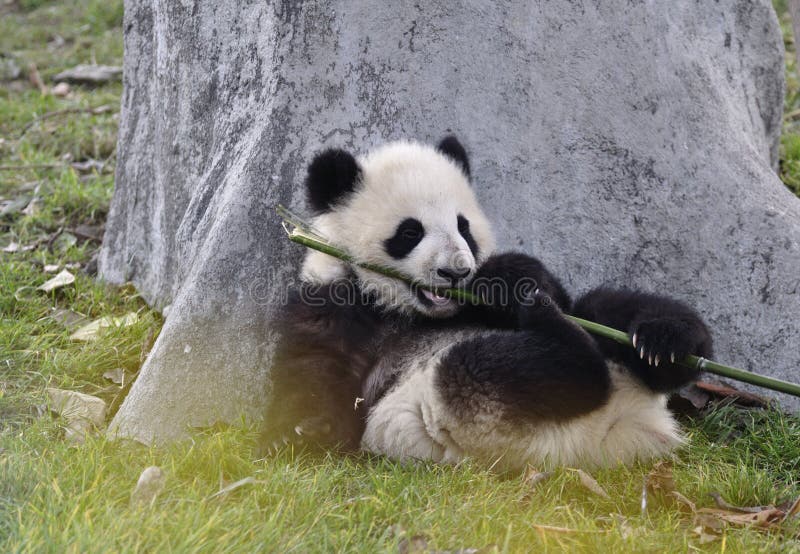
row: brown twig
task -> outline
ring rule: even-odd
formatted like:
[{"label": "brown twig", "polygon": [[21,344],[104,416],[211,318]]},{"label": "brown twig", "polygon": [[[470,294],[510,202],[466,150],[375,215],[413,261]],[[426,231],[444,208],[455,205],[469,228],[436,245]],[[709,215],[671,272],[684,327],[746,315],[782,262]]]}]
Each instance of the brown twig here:
[{"label": "brown twig", "polygon": [[91,241],[97,243],[103,243],[101,238],[91,234],[82,232],[76,229],[66,229],[67,232],[72,234],[79,239],[86,241]]},{"label": "brown twig", "polygon": [[5,165],[0,165],[0,171],[7,171],[43,169],[50,169],[64,167],[68,164],[62,163],[51,163],[49,164],[39,164]]},{"label": "brown twig", "polygon": [[63,227],[61,227],[56,231],[47,239],[46,243],[46,247],[48,251],[52,252],[53,248],[53,245],[58,237],[62,234],[63,231]]},{"label": "brown twig", "polygon": [[69,114],[78,113],[87,113],[93,115],[98,115],[112,111],[112,107],[109,105],[102,105],[97,107],[79,108],[67,108],[46,113],[33,119],[23,127],[18,137],[18,139],[22,138],[30,128],[34,126],[37,123],[56,117]]},{"label": "brown twig", "polygon": [[42,80],[35,63],[31,62],[28,66],[29,74],[29,79],[31,84],[38,88],[42,95],[46,95],[48,91]]}]

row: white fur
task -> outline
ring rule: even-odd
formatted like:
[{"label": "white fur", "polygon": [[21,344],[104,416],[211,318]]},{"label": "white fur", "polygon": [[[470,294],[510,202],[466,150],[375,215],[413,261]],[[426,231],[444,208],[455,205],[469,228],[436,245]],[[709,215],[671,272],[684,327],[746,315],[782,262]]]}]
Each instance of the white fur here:
[{"label": "white fur", "polygon": [[[475,270],[494,249],[494,238],[488,221],[481,209],[466,177],[459,166],[430,146],[408,142],[393,142],[357,160],[363,175],[355,193],[348,196],[335,210],[316,217],[312,224],[333,243],[343,245],[360,261],[391,267],[423,283],[433,286],[451,286],[435,273],[437,268],[456,267]],[[405,312],[417,310],[433,315],[444,316],[452,313],[433,313],[420,304],[409,288],[397,280],[356,268],[357,274],[365,291],[377,292],[378,302]],[[419,220],[425,229],[425,237],[408,256],[400,260],[393,259],[385,250],[384,241],[393,236],[399,223],[410,216]],[[346,267],[341,261],[317,252],[308,252],[300,276],[305,280],[324,284],[345,275]],[[467,244],[457,229],[457,217],[461,213],[470,223],[471,232],[479,248],[478,260],[474,258]]]},{"label": "white fur", "polygon": [[469,457],[510,469],[522,469],[529,463],[539,467],[565,466],[590,468],[664,456],[684,441],[676,423],[666,407],[666,397],[651,392],[633,378],[624,368],[611,364],[612,392],[606,405],[584,416],[562,423],[515,426],[502,422],[499,416],[503,408],[498,399],[484,403],[476,417],[470,421],[460,421],[438,396],[433,381],[442,352],[421,370],[410,372],[407,378],[392,390],[370,413],[362,440],[362,448],[400,460],[415,458],[453,463]]},{"label": "white fur", "polygon": [[[398,459],[424,459],[451,464],[470,457],[511,468],[521,468],[529,463],[541,467],[559,465],[593,467],[664,455],[683,441],[676,424],[665,406],[665,397],[652,393],[638,382],[623,368],[611,365],[612,389],[608,403],[584,416],[561,423],[513,425],[501,419],[504,406],[501,398],[475,398],[473,417],[468,421],[459,420],[441,399],[434,382],[439,361],[452,345],[467,337],[457,332],[439,338],[431,337],[432,349],[420,347],[417,359],[403,361],[402,380],[371,409],[362,441],[363,449]],[[360,261],[391,267],[432,286],[450,286],[436,275],[437,267],[477,268],[495,247],[490,227],[461,168],[430,146],[399,141],[385,146],[358,160],[363,175],[354,192],[332,210],[315,218],[314,226],[334,243],[345,246]],[[362,288],[375,293],[379,303],[401,312],[420,311],[432,316],[451,315],[447,310],[431,311],[402,282],[354,267]],[[385,250],[384,241],[393,236],[400,221],[410,217],[420,220],[426,232],[423,240],[402,260],[394,260]],[[303,280],[324,284],[347,276],[347,264],[319,252],[308,251],[301,273]],[[459,213],[467,218],[480,251],[476,260],[456,226]],[[491,331],[477,330],[484,335]]]}]

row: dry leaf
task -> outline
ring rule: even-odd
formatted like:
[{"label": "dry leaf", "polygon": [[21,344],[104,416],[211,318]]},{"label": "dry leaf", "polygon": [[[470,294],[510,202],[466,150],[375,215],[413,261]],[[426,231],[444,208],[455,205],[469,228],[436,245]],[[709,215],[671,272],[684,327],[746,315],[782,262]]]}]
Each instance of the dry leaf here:
[{"label": "dry leaf", "polygon": [[780,523],[784,520],[786,513],[778,508],[771,507],[756,513],[740,513],[727,510],[707,508],[698,509],[698,514],[706,514],[716,518],[722,521],[736,525],[745,526],[752,525],[756,527],[763,528],[770,527]]},{"label": "dry leaf", "polygon": [[398,554],[422,554],[428,552],[428,539],[423,535],[416,535],[410,538],[403,538],[398,545]]},{"label": "dry leaf", "polygon": [[694,525],[715,533],[721,533],[725,527],[725,523],[719,519],[707,513],[697,513],[694,519]]},{"label": "dry leaf", "polygon": [[677,491],[670,491],[669,496],[673,498],[678,502],[680,506],[688,508],[692,513],[696,513],[697,509],[695,503],[690,500],[679,492]]},{"label": "dry leaf", "polygon": [[587,489],[593,493],[606,499],[610,499],[610,496],[608,494],[599,484],[593,477],[583,470],[578,469],[574,471],[576,471],[580,479],[581,484]]},{"label": "dry leaf", "polygon": [[677,490],[674,479],[672,464],[667,461],[659,461],[647,475],[646,482],[649,489],[654,492],[659,492],[668,494]]},{"label": "dry leaf", "polygon": [[26,208],[31,199],[31,196],[21,196],[2,203],[2,208],[0,208],[0,216],[6,216],[15,214]]},{"label": "dry leaf", "polygon": [[114,80],[120,80],[122,73],[122,68],[117,66],[95,65],[90,65],[82,64],[56,74],[52,79],[56,82],[68,82],[88,84],[100,84]]},{"label": "dry leaf", "polygon": [[58,288],[71,284],[75,281],[75,276],[67,270],[62,270],[60,273],[37,288],[42,291],[49,292]]},{"label": "dry leaf", "polygon": [[16,242],[12,242],[3,248],[3,252],[9,253],[13,253],[19,251],[20,245]]},{"label": "dry leaf", "polygon": [[529,465],[523,477],[523,483],[531,488],[535,488],[537,485],[553,476],[554,472],[550,471],[541,472],[534,468]]},{"label": "dry leaf", "polygon": [[68,309],[54,309],[50,317],[51,317],[57,322],[69,330],[75,329],[85,322],[87,318],[83,315]]},{"label": "dry leaf", "polygon": [[61,232],[52,243],[52,247],[60,252],[64,252],[77,243],[77,237],[71,233],[65,232]]},{"label": "dry leaf", "polygon": [[707,532],[705,526],[699,525],[693,529],[693,533],[698,536],[700,544],[707,544],[715,541],[719,539],[721,535],[714,534]]},{"label": "dry leaf", "polygon": [[113,382],[114,383],[123,387],[133,381],[134,375],[127,372],[122,368],[119,367],[112,370],[103,373],[103,377]]},{"label": "dry leaf", "polygon": [[222,488],[217,492],[208,497],[207,499],[210,499],[227,494],[241,487],[246,485],[253,484],[265,483],[268,481],[258,480],[251,476],[241,479],[230,484]]},{"label": "dry leaf", "polygon": [[131,312],[121,317],[116,317],[108,316],[101,318],[81,327],[69,336],[72,340],[85,341],[92,341],[97,339],[102,330],[111,327],[122,327],[132,325],[138,321],[138,313]]},{"label": "dry leaf", "polygon": [[105,426],[106,404],[102,399],[79,392],[51,388],[47,388],[46,391],[50,400],[50,409],[58,414],[67,422],[66,437],[67,441],[79,444],[83,442],[87,434],[98,428]]},{"label": "dry leaf", "polygon": [[57,264],[48,264],[44,265],[43,270],[46,273],[53,273],[57,271],[61,267]]},{"label": "dry leaf", "polygon": [[131,495],[131,505],[151,505],[165,486],[166,476],[160,467],[156,466],[149,466],[143,470]]},{"label": "dry leaf", "polygon": [[791,505],[786,512],[786,516],[785,519],[789,519],[797,516],[800,511],[800,498],[797,498]]},{"label": "dry leaf", "polygon": [[70,92],[71,88],[69,84],[65,82],[62,82],[55,85],[52,89],[52,95],[59,97],[63,97],[67,96]]},{"label": "dry leaf", "polygon": [[721,494],[715,491],[708,493],[713,499],[718,508],[739,513],[758,513],[768,509],[775,508],[773,506],[740,507],[729,504],[722,498]]}]

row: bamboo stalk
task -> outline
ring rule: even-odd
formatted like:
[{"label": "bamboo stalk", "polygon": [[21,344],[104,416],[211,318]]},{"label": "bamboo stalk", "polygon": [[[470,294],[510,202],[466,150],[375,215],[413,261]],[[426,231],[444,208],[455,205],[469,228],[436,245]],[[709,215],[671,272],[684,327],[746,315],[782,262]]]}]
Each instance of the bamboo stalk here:
[{"label": "bamboo stalk", "polygon": [[[309,225],[300,218],[282,206],[276,210],[284,220],[284,228],[290,240],[304,246],[324,253],[346,262],[377,273],[401,280],[412,285],[431,290],[429,286],[415,281],[406,275],[393,269],[370,263],[361,262],[352,257],[343,249],[328,242]],[[698,356],[690,355],[676,363],[684,366],[791,395],[800,397],[800,385],[725,365]],[[615,341],[633,348],[632,340],[625,332],[577,317],[565,314],[565,316],[589,332]],[[456,288],[437,291],[450,298],[469,302],[473,304],[480,304],[482,299],[467,291]]]}]

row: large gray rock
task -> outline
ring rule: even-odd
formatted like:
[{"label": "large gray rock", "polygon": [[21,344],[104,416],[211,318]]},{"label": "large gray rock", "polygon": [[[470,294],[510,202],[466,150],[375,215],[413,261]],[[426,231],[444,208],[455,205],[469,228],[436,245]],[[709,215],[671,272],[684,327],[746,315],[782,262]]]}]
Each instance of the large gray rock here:
[{"label": "large gray rock", "polygon": [[323,0],[312,2],[169,2],[165,0],[126,1],[124,88],[116,190],[100,264],[102,276],[113,283],[132,281],[154,307],[170,306],[162,333],[112,426],[119,434],[150,442],[182,437],[190,426],[259,417],[264,403],[272,340],[268,319],[293,277],[301,251],[285,239],[272,208],[280,202],[304,209],[301,181],[312,152],[336,144],[361,151],[391,138],[410,137],[430,142],[454,131],[472,151],[476,188],[496,226],[501,247],[519,248],[542,257],[575,293],[605,282],[672,294],[697,306],[715,330],[718,360],[797,381],[800,362],[800,201],[784,188],[775,173],[783,94],[783,48],[777,20],[768,0],[741,0],[660,2],[537,0],[382,2]]}]

